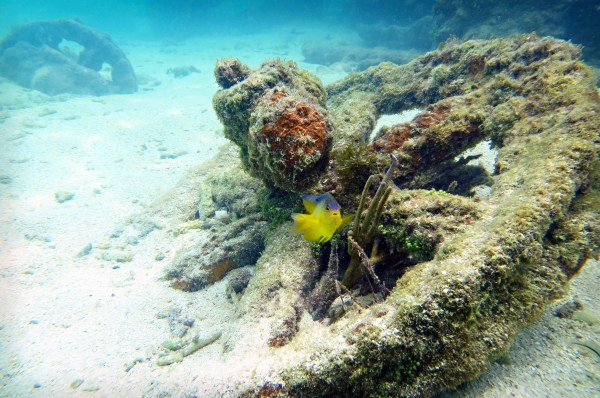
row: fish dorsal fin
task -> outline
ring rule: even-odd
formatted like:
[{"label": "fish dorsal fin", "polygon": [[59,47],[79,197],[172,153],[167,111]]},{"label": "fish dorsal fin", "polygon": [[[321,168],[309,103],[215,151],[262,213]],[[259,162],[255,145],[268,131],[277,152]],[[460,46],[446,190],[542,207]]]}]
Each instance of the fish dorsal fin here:
[{"label": "fish dorsal fin", "polygon": [[310,214],[315,218],[320,220],[322,216],[326,213],[327,202],[321,198],[315,203],[315,204],[313,212]]},{"label": "fish dorsal fin", "polygon": [[306,210],[309,214],[312,214],[315,210],[318,201],[319,195],[305,195],[303,198],[303,204]]},{"label": "fish dorsal fin", "polygon": [[333,203],[338,204],[330,193],[327,193],[319,195],[314,195],[310,194],[303,196],[303,202],[304,206],[308,213],[313,214],[318,208],[324,210],[326,205],[329,205]]}]

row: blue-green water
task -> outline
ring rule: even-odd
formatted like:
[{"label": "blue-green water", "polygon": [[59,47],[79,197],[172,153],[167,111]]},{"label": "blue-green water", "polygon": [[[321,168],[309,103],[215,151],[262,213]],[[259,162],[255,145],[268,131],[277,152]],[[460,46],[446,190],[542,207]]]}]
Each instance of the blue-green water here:
[{"label": "blue-green water", "polygon": [[597,64],[600,57],[599,43],[600,39],[600,7],[596,0],[578,0],[567,2],[556,0],[541,2],[531,0],[521,1],[510,0],[502,2],[486,1],[453,1],[435,0],[416,1],[337,0],[333,1],[315,0],[285,2],[273,0],[251,1],[189,1],[147,0],[125,1],[109,0],[101,2],[94,1],[38,0],[31,1],[5,0],[0,5],[0,33],[5,33],[18,24],[38,20],[52,20],[62,18],[74,18],[91,27],[108,33],[118,41],[125,39],[148,40],[183,40],[201,35],[237,35],[240,39],[250,33],[275,31],[283,27],[302,31],[318,27],[357,33],[347,37],[347,44],[370,48],[379,47],[390,49],[415,49],[422,52],[435,48],[440,42],[452,37],[463,38],[488,38],[535,31],[540,35],[549,35],[583,45],[586,59]]},{"label": "blue-green water", "polygon": [[[593,65],[600,65],[600,6],[597,0],[547,1],[453,1],[449,0],[361,1],[198,1],[140,0],[134,1],[0,0],[0,39],[23,24],[72,18],[97,32],[107,33],[129,61],[137,80],[134,92],[80,91],[86,82],[65,83],[59,78],[46,95],[47,84],[35,83],[47,71],[43,63],[18,81],[13,77],[34,63],[31,59],[2,58],[4,47],[0,53],[0,142],[0,397],[62,396],[227,397],[226,388],[238,382],[252,384],[252,376],[268,374],[263,363],[260,343],[247,349],[249,359],[229,355],[223,340],[235,341],[235,323],[239,316],[222,281],[195,293],[176,291],[161,276],[180,248],[214,247],[218,243],[195,240],[221,219],[231,221],[238,216],[226,208],[209,209],[214,213],[200,229],[195,218],[202,218],[194,177],[209,175],[212,183],[221,177],[221,169],[201,168],[227,143],[211,99],[219,88],[212,74],[216,59],[236,56],[252,68],[273,57],[293,60],[328,84],[385,60],[403,63],[449,39],[487,38],[534,32],[582,44],[585,61]],[[555,374],[568,392],[576,391],[586,398],[593,396],[597,375],[593,360],[564,347],[577,332],[586,337],[592,333],[565,328],[548,312],[543,323],[517,340],[514,367],[523,375],[513,384],[509,365],[495,362],[481,384],[469,385],[455,396],[501,396],[508,391],[515,396],[543,396],[544,386]],[[164,353],[163,342],[189,327],[189,335],[211,332],[218,326],[226,333],[221,341],[169,368],[156,366],[157,358]],[[599,273],[588,267],[586,275],[573,286],[586,308],[598,308],[590,294]],[[58,44],[57,54],[72,60],[84,47],[70,39]],[[544,351],[551,351],[565,362],[549,364]],[[186,175],[191,181],[174,194],[172,189]],[[99,76],[106,77],[115,66],[101,64]],[[256,187],[245,180],[241,195],[248,195]],[[225,166],[226,182],[240,177]],[[176,213],[193,202],[195,207],[183,215]],[[38,45],[47,36],[32,37]]]},{"label": "blue-green water", "polygon": [[72,1],[67,0],[45,1],[40,0],[30,1],[6,0],[0,5],[3,17],[0,26],[3,31],[13,25],[33,20],[42,20],[62,18],[77,18],[89,25],[108,32],[115,37],[142,38],[160,38],[171,37],[184,38],[192,35],[218,33],[234,33],[242,35],[249,32],[268,31],[274,27],[325,24],[335,26],[350,26],[361,23],[390,22],[397,24],[411,23],[430,12],[432,1],[403,2],[343,1],[328,1],[310,0],[299,2],[287,2],[272,0],[264,1],[191,1],[147,0],[125,1],[112,0],[104,1]]}]

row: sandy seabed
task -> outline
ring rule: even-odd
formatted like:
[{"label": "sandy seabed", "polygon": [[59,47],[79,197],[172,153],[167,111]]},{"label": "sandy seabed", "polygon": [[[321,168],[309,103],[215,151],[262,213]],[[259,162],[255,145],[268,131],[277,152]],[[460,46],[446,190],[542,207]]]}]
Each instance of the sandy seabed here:
[{"label": "sandy seabed", "polygon": [[[141,83],[137,94],[99,97],[60,96],[51,98],[0,79],[0,349],[0,397],[53,397],[76,396],[113,397],[215,397],[232,395],[233,385],[250,383],[256,374],[268,374],[269,370],[261,369],[260,349],[242,358],[223,358],[223,346],[218,342],[168,367],[158,367],[154,361],[161,343],[172,336],[166,320],[157,315],[174,307],[196,314],[196,330],[226,327],[232,310],[219,304],[224,300],[225,287],[218,283],[198,293],[186,293],[171,289],[161,277],[164,268],[182,241],[160,228],[127,245],[131,261],[120,262],[103,258],[98,250],[120,231],[125,220],[144,211],[172,189],[187,171],[212,158],[226,141],[212,107],[212,95],[217,89],[212,72],[216,58],[234,55],[254,68],[267,58],[278,57],[301,60],[302,33],[280,33],[235,40],[220,37],[191,40],[181,43],[123,43]],[[573,281],[564,299],[551,305],[540,322],[520,332],[509,354],[476,381],[462,385],[457,391],[441,394],[445,397],[594,397],[600,396],[600,357],[587,346],[598,345],[600,330],[597,290],[600,285],[600,268],[597,261],[590,261]],[[325,67],[300,63],[329,83],[345,75],[343,66]],[[201,71],[178,80],[165,72],[171,67],[193,65]],[[575,317],[559,318],[555,312],[575,299],[584,306]],[[70,199],[60,203],[57,197],[69,193]]]}]

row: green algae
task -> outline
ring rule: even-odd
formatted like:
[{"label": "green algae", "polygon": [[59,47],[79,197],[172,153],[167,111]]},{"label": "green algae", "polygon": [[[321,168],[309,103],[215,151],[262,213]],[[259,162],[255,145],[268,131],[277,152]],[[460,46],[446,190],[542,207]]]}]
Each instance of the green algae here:
[{"label": "green algae", "polygon": [[371,277],[377,282],[377,277],[373,274],[372,263],[364,251],[366,244],[369,244],[376,230],[385,205],[393,190],[392,186],[391,177],[398,162],[397,158],[392,155],[390,167],[379,183],[376,191],[367,209],[365,208],[370,186],[375,184],[375,180],[374,176],[369,177],[363,189],[357,210],[348,233],[348,251],[351,257],[350,261],[343,277],[342,284],[347,288],[352,288],[361,278],[365,274],[364,269],[371,273]]},{"label": "green algae", "polygon": [[159,366],[168,366],[173,364],[179,362],[183,361],[184,356],[181,352],[177,352],[175,353],[162,356],[157,359],[156,364]]},{"label": "green algae", "polygon": [[63,203],[71,200],[74,199],[75,195],[74,193],[65,191],[60,191],[55,193],[55,198],[57,202],[62,204]]},{"label": "green algae", "polygon": [[125,371],[128,372],[132,369],[139,363],[145,362],[143,357],[137,357],[135,358],[125,366]]},{"label": "green algae", "polygon": [[600,317],[596,314],[588,310],[583,309],[577,311],[573,314],[572,319],[580,321],[591,325],[600,324]]},{"label": "green algae", "polygon": [[301,212],[302,210],[298,196],[294,194],[290,194],[279,190],[273,190],[265,188],[258,191],[257,198],[260,207],[260,211],[265,220],[268,222],[268,227],[269,231],[274,231],[281,225],[289,221],[293,212]]},{"label": "green algae", "polygon": [[357,142],[351,141],[350,143],[333,151],[333,156],[336,162],[335,172],[338,179],[346,194],[360,192],[370,175],[377,174],[379,167],[378,158],[375,153],[371,150],[370,146],[363,142]]},{"label": "green algae", "polygon": [[162,345],[165,348],[170,351],[176,351],[182,348],[182,343],[181,341],[173,340],[165,340]]},{"label": "green algae", "polygon": [[275,59],[263,63],[259,68],[252,70],[241,80],[234,85],[226,85],[213,96],[213,106],[224,127],[224,135],[240,148],[240,158],[244,169],[251,175],[263,180],[267,185],[288,191],[299,192],[312,185],[327,164],[330,147],[329,126],[326,122],[326,112],[325,107],[326,93],[321,83],[317,77],[299,68],[294,62]]},{"label": "green algae", "polygon": [[206,337],[201,338],[198,334],[192,340],[186,343],[179,341],[165,341],[162,345],[170,351],[176,351],[172,353],[158,357],[156,364],[159,366],[168,366],[181,361],[186,357],[211,344],[218,340],[222,334],[220,330]]},{"label": "green algae", "polygon": [[[583,232],[597,230],[598,214],[585,206],[571,206],[593,194],[589,181],[597,154],[598,98],[589,69],[577,60],[579,48],[558,40],[527,35],[512,39],[450,43],[403,66],[385,63],[349,77],[328,87],[329,111],[335,127],[334,148],[343,148],[354,142],[365,142],[365,135],[379,115],[424,106],[431,115],[415,139],[393,151],[402,162],[394,178],[409,182],[424,169],[433,169],[480,141],[490,139],[499,150],[491,197],[484,202],[431,191],[411,193],[423,201],[434,198],[440,204],[462,201],[461,212],[442,213],[438,220],[439,241],[432,245],[440,250],[424,250],[420,261],[401,272],[388,298],[364,311],[350,310],[332,326],[331,334],[344,331],[345,343],[322,350],[316,341],[304,349],[314,350],[310,358],[286,368],[269,382],[290,396],[338,396],[349,394],[377,397],[404,396],[427,396],[475,377],[508,348],[517,330],[540,317],[545,303],[561,294],[568,276],[561,258],[554,255],[562,246],[561,236],[575,247],[596,247],[597,234]],[[387,206],[390,218],[383,220],[380,238],[387,239],[388,251],[423,248],[422,234],[407,238],[406,229],[415,214],[399,220],[393,214],[403,207],[401,201]],[[575,269],[594,253],[592,249],[574,254],[567,267]],[[269,283],[259,286],[251,282],[246,293],[248,300],[258,297],[255,289],[269,291]],[[349,118],[349,103],[358,104],[359,111]],[[255,277],[267,282],[266,270],[259,268]],[[286,250],[287,241],[267,243],[279,245]],[[296,252],[296,264],[305,260]],[[573,235],[560,231],[583,231]]]},{"label": "green algae", "polygon": [[[428,190],[407,190],[395,192],[391,198],[389,207],[384,213],[378,229],[379,234],[388,252],[406,253],[409,257],[408,264],[431,260],[437,252],[438,246],[450,237],[474,222],[481,216],[481,205],[468,198],[456,195],[451,195],[444,191]],[[446,244],[446,253],[452,250],[450,246]]]},{"label": "green algae", "polygon": [[182,348],[181,352],[184,357],[188,356],[194,353],[200,349],[213,343],[221,337],[222,333],[221,331],[218,331],[209,336],[204,338],[200,338],[199,336],[195,336],[190,344]]},{"label": "green algae", "polygon": [[175,237],[180,235],[185,234],[191,230],[197,230],[202,228],[204,224],[203,220],[197,219],[194,220],[188,221],[180,225],[173,229],[172,233]]},{"label": "green algae", "polygon": [[[402,160],[393,180],[401,189],[394,189],[366,250],[377,255],[376,271],[391,291],[383,302],[363,299],[360,290],[338,293],[336,316],[315,323],[306,318],[307,297],[324,274],[327,253],[338,255],[340,272],[350,261],[343,242],[338,249],[319,246],[316,257],[309,243],[291,232],[291,222],[283,222],[291,208],[267,182],[265,197],[247,192],[255,210],[272,224],[253,276],[235,306],[240,317],[234,332],[226,335],[224,346],[233,354],[255,344],[272,347],[271,355],[283,357],[274,373],[239,395],[306,396],[428,396],[475,377],[506,352],[518,330],[539,318],[547,302],[563,293],[565,285],[586,259],[595,255],[598,245],[597,127],[600,123],[597,91],[588,68],[578,60],[580,49],[563,41],[527,35],[511,39],[452,42],[405,65],[384,64],[350,76],[326,88],[333,143],[330,165],[305,187],[314,192],[332,191],[346,209],[356,206],[364,180],[388,162],[388,150],[374,148],[367,140],[379,115],[420,107],[426,110],[411,122],[409,139],[389,150]],[[499,152],[488,198],[466,197],[443,191],[453,180],[437,185],[433,183],[446,168],[457,166],[456,156],[481,141],[490,141]],[[240,90],[226,102],[218,92],[215,106],[231,112],[226,134],[239,144],[248,139],[240,131],[249,131],[251,106],[260,97],[261,83],[272,89],[283,75],[275,73],[266,77],[247,77],[246,90]],[[198,208],[215,209],[210,188],[202,192],[207,170],[201,177],[189,177],[188,186],[194,186],[198,196],[171,197],[169,202],[180,223],[192,220]],[[251,167],[251,153],[241,148],[241,154],[219,159],[233,168],[231,180],[219,187],[226,197],[236,179]],[[180,352],[160,361],[175,363],[184,357]],[[197,205],[206,198],[207,207]]]}]

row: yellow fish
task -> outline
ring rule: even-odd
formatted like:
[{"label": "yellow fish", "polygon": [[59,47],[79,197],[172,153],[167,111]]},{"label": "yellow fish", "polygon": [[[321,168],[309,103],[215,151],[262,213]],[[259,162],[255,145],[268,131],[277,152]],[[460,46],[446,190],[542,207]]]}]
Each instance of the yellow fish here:
[{"label": "yellow fish", "polygon": [[329,192],[321,195],[305,195],[303,198],[303,203],[306,210],[309,214],[293,214],[292,217],[295,221],[294,226],[294,232],[303,233],[305,239],[311,242],[318,242],[323,243],[329,241],[337,230],[346,225],[352,218],[352,214],[341,218],[340,206],[333,196]]}]

